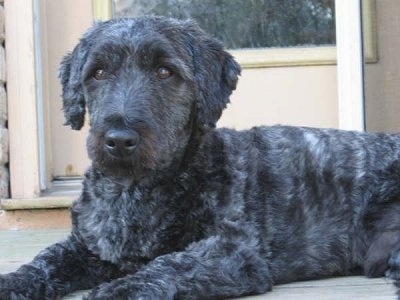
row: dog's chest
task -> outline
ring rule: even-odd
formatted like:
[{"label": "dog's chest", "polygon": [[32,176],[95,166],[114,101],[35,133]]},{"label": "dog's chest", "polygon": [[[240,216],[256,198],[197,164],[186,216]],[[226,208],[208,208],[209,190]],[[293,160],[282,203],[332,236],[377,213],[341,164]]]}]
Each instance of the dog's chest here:
[{"label": "dog's chest", "polygon": [[120,196],[112,200],[108,199],[95,198],[87,203],[81,202],[78,217],[78,229],[89,249],[98,255],[104,260],[110,261],[118,265],[123,269],[129,270],[137,268],[141,262],[150,260],[166,251],[167,248],[171,246],[169,241],[174,234],[173,229],[173,222],[176,218],[168,207],[159,204],[164,202],[161,195],[157,195],[158,199],[158,204],[154,201],[149,201],[139,190],[132,193],[123,192]]}]

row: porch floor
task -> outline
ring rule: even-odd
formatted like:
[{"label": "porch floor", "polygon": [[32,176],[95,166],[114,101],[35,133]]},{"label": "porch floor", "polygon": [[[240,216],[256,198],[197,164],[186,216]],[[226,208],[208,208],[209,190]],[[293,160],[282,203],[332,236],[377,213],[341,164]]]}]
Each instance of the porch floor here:
[{"label": "porch floor", "polygon": [[[242,298],[248,300],[260,300],[264,299],[273,300],[289,300],[294,299],[298,300],[307,299],[332,300],[337,299],[344,300],[348,299],[379,300],[395,300],[395,289],[389,280],[381,279],[367,279],[363,277],[356,276],[352,277],[334,278],[321,280],[301,282],[275,286],[272,292],[265,295]],[[0,230],[0,273],[7,273],[14,270],[20,265],[30,260],[43,248],[57,241],[62,239],[68,235],[68,230]],[[84,292],[78,292],[62,298],[70,300],[81,299]]]}]

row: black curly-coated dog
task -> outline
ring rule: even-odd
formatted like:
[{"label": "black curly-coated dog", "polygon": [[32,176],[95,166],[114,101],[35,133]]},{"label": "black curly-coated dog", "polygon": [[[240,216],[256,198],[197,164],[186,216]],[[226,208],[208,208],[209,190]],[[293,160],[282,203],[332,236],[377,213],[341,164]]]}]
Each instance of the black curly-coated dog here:
[{"label": "black curly-coated dog", "polygon": [[73,228],[69,238],[42,251],[32,261],[13,273],[0,276],[0,299],[55,299],[77,289],[93,289],[88,299],[219,299],[268,292],[273,284],[339,275],[362,274],[373,277],[386,275],[399,285],[400,273],[400,135],[377,134],[279,126],[254,128],[243,131],[214,128],[236,85],[241,68],[218,42],[206,34],[190,21],[180,21],[158,17],[144,17],[136,19],[124,19],[95,24],[83,37],[72,53],[66,56],[61,65],[60,75],[63,87],[64,110],[68,125],[75,129],[82,128],[87,107],[90,119],[90,132],[87,145],[92,164],[85,177],[82,194],[72,207]]}]

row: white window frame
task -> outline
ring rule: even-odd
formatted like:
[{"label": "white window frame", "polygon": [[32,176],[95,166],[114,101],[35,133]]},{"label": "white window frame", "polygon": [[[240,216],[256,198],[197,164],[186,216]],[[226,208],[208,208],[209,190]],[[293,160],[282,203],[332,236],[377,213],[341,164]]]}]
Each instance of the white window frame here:
[{"label": "white window frame", "polygon": [[[41,191],[39,150],[40,144],[38,107],[37,79],[35,55],[34,8],[34,0],[4,0],[5,9],[6,37],[11,37],[6,39],[8,112],[10,141],[10,175],[11,199],[2,200],[2,209],[13,209],[65,207],[70,205],[75,196],[45,196]],[[314,48],[268,49],[242,51],[238,50],[232,51],[243,67],[266,67],[323,64],[336,64],[336,47],[316,47]],[[359,119],[361,112],[362,98],[360,91],[363,85],[358,83],[355,90],[344,84],[339,83],[340,95],[344,95],[339,100],[340,110],[339,115],[341,128],[363,130],[358,120],[355,125],[344,125],[351,119]],[[343,22],[339,25],[356,30],[357,21],[351,20],[352,16],[360,15],[360,10],[355,5],[345,9],[345,5],[357,0],[336,0],[338,5],[336,9],[337,18]],[[344,33],[338,30],[338,42],[339,68],[353,72],[358,72],[349,60],[344,58],[348,55],[353,55],[361,46],[359,41],[346,50],[340,41]],[[372,34],[366,36],[366,42],[364,46],[367,61],[377,61],[375,40]],[[94,14],[97,18],[101,15],[105,16],[110,13],[110,0],[94,0]],[[372,32],[374,17],[369,15],[363,27]],[[370,15],[374,13],[374,0],[363,0],[364,5],[368,6]],[[344,99],[354,99],[351,103]],[[347,80],[339,78],[340,83]]]}]

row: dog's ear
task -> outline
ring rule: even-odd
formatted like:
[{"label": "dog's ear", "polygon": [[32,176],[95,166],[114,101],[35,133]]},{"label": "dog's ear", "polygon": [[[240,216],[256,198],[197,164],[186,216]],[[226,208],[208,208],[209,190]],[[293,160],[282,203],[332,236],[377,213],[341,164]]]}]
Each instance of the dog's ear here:
[{"label": "dog's ear", "polygon": [[88,49],[89,47],[86,41],[82,39],[72,52],[66,55],[62,61],[59,70],[59,76],[62,86],[63,111],[66,121],[64,125],[70,125],[72,129],[79,130],[83,126],[86,108],[85,107],[85,101],[82,86],[82,71],[88,55]]},{"label": "dog's ear", "polygon": [[224,109],[229,102],[229,98],[233,90],[235,90],[236,86],[241,70],[240,66],[228,52],[224,50],[222,43],[211,37],[203,31],[195,24],[191,23],[192,34],[189,40],[189,47],[191,51],[193,61],[195,78],[198,90],[197,93],[197,112],[198,120],[203,128],[214,128]]}]

